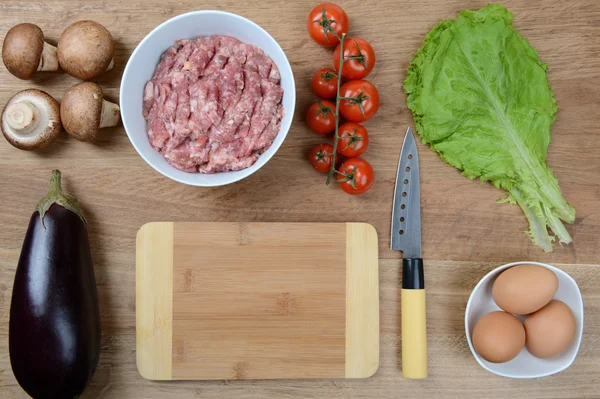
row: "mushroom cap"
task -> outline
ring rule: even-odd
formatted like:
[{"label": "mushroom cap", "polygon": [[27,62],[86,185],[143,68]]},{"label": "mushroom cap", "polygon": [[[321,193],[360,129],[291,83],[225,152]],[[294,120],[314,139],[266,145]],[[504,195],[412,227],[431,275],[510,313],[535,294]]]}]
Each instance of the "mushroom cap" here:
[{"label": "mushroom cap", "polygon": [[96,137],[98,133],[101,119],[103,96],[103,92],[100,86],[92,82],[84,82],[75,85],[68,90],[64,95],[61,102],[60,109],[61,118],[65,131],[75,138],[81,141],[93,141]]},{"label": "mushroom cap", "polygon": [[22,23],[11,28],[7,33],[3,43],[2,54],[3,62],[10,73],[19,78],[25,80],[30,78],[37,71],[42,53],[44,42],[44,36],[42,30],[36,25],[28,23]]},{"label": "mushroom cap", "polygon": [[86,80],[94,78],[107,70],[113,58],[115,49],[113,40],[109,31],[102,25],[94,21],[84,20],[72,24],[62,33],[58,43],[58,57],[59,63],[62,69],[69,74],[79,79]]},{"label": "mushroom cap", "polygon": [[[4,136],[9,143],[15,147],[24,150],[31,150],[43,148],[47,146],[59,136],[62,127],[59,109],[59,103],[51,96],[47,93],[43,91],[35,89],[28,89],[15,94],[7,103],[2,113],[1,120],[1,129]],[[18,132],[11,128],[7,122],[6,113],[10,106],[21,102],[25,102],[33,105],[38,113],[40,125],[30,133]]]}]

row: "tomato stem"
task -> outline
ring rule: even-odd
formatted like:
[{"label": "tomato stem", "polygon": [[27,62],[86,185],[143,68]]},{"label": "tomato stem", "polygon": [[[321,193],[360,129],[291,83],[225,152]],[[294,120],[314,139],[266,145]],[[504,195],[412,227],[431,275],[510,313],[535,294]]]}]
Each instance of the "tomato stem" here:
[{"label": "tomato stem", "polygon": [[328,36],[328,32],[330,32],[340,39],[339,38],[337,34],[332,28],[331,24],[337,22],[337,21],[332,19],[330,20],[327,18],[325,9],[323,6],[322,11],[322,15],[321,19],[314,20],[313,23],[319,23],[319,24],[322,28],[325,39],[329,42],[330,42],[330,40]]},{"label": "tomato stem", "polygon": [[358,143],[358,142],[363,140],[363,138],[358,136],[357,133],[357,128],[353,128],[354,132],[345,136],[345,137],[349,139],[349,141],[345,147],[344,150],[349,148],[352,144],[353,149],[355,150]]},{"label": "tomato stem", "polygon": [[321,101],[317,101],[318,105],[319,105],[319,109],[315,114],[315,116],[318,116],[319,114],[323,115],[323,119],[326,119],[329,112],[330,114],[330,111],[333,115],[333,110],[332,110],[328,107],[324,105],[323,105]]},{"label": "tomato stem", "polygon": [[326,150],[323,149],[323,145],[321,145],[318,152],[315,153],[315,154],[317,161],[323,162],[325,161],[325,157],[333,154],[329,154]]},{"label": "tomato stem", "polygon": [[325,73],[321,74],[321,76],[325,82],[329,82],[328,81],[334,78],[337,78],[337,74],[332,72],[333,71],[328,71]]},{"label": "tomato stem", "polygon": [[357,41],[354,41],[355,44],[358,52],[359,53],[353,56],[345,57],[344,58],[344,62],[352,60],[355,60],[360,64],[364,66],[366,71],[368,69],[368,65]]},{"label": "tomato stem", "polygon": [[342,97],[341,99],[349,102],[349,104],[354,105],[358,105],[359,108],[363,116],[365,115],[363,104],[363,102],[369,99],[369,95],[365,95],[364,90],[361,90],[361,92],[358,96],[354,97]]},{"label": "tomato stem", "polygon": [[330,183],[336,170],[337,147],[339,138],[338,134],[339,130],[339,126],[340,104],[341,100],[340,91],[342,79],[342,74],[343,64],[345,60],[344,51],[345,38],[346,34],[342,32],[341,39],[334,30],[335,36],[339,39],[340,43],[340,58],[339,67],[337,75],[337,93],[336,95],[335,128],[332,161],[331,167],[326,181],[327,186]]},{"label": "tomato stem", "polygon": [[345,177],[342,178],[337,180],[338,183],[349,182],[351,186],[355,189],[357,188],[356,185],[356,180],[355,176],[356,172],[356,168],[353,169],[352,172],[348,172],[348,170],[344,168],[344,173],[338,172],[337,173]]}]

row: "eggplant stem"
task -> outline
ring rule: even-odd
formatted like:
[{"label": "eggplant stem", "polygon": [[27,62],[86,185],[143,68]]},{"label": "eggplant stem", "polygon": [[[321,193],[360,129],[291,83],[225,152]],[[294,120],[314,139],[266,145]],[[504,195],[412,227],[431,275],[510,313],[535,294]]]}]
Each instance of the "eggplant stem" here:
[{"label": "eggplant stem", "polygon": [[45,229],[44,220],[44,216],[51,206],[55,203],[74,213],[85,223],[87,224],[83,211],[76,198],[64,192],[61,186],[61,172],[55,168],[52,173],[48,193],[37,203],[36,210],[39,212],[42,225]]}]

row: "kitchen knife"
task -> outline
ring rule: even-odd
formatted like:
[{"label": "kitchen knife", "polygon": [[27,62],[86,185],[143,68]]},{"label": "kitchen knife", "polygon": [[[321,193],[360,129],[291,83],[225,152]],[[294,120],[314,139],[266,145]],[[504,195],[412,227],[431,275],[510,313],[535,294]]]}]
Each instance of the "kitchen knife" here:
[{"label": "kitchen knife", "polygon": [[403,251],[401,302],[402,352],[402,373],[405,378],[416,379],[423,379],[427,377],[426,313],[423,265],[421,254],[420,184],[419,179],[419,168],[416,142],[410,126],[406,133],[400,156],[395,189],[392,216],[391,249]]}]

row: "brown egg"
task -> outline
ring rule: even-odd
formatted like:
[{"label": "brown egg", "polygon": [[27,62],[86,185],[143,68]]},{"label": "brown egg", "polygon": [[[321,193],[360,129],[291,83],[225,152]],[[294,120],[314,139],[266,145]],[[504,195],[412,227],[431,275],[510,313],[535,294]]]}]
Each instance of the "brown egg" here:
[{"label": "brown egg", "polygon": [[508,313],[501,311],[494,311],[486,314],[478,321],[474,328],[472,336],[473,345],[480,356],[489,362],[498,363],[506,362],[516,357],[520,352],[525,344],[526,337],[524,328],[520,321],[514,316]]},{"label": "brown egg", "polygon": [[558,289],[559,281],[556,275],[550,270],[544,267],[535,265],[518,265],[510,268],[501,273],[496,279],[493,285],[492,292],[493,298],[497,305],[507,312],[515,314],[524,315],[532,313],[540,309],[551,301]]},{"label": "brown egg", "polygon": [[526,334],[526,346],[529,352],[534,356],[540,358],[551,358],[556,356],[568,349],[573,340],[576,330],[576,321],[572,311],[565,303],[557,300],[552,300],[549,304],[526,318],[524,323]]}]

